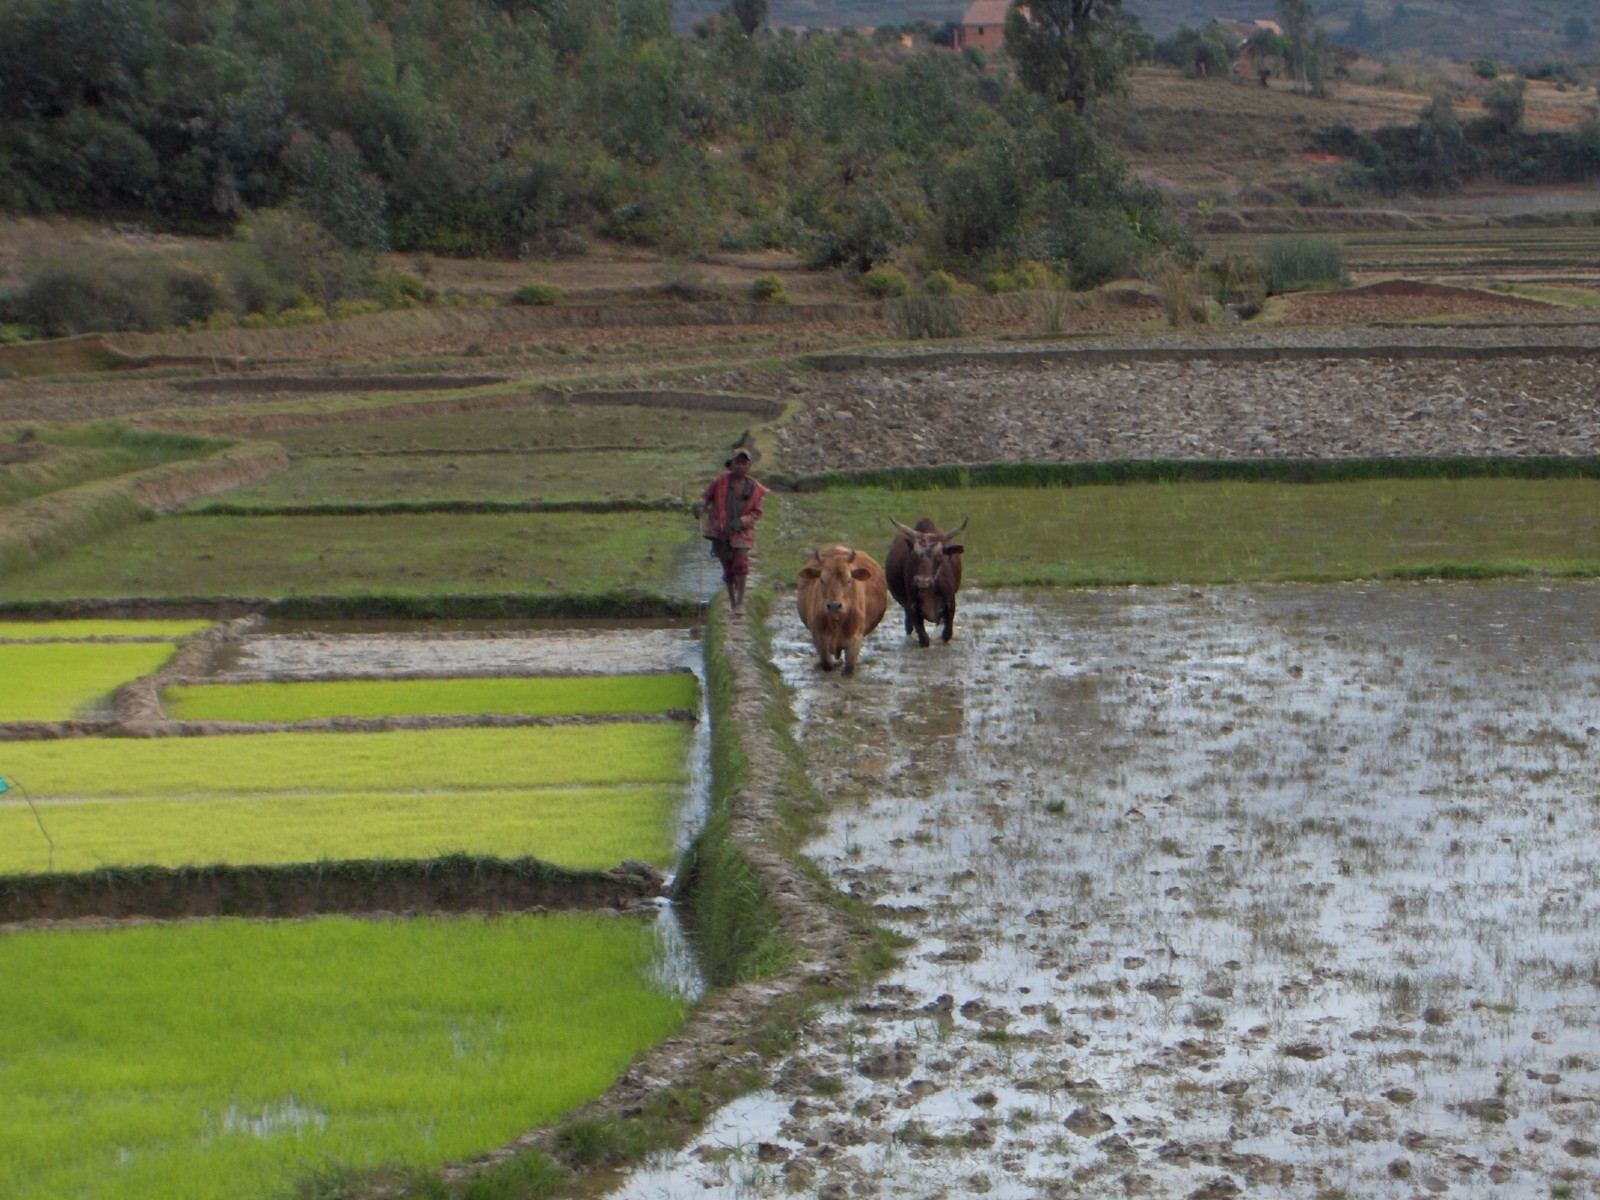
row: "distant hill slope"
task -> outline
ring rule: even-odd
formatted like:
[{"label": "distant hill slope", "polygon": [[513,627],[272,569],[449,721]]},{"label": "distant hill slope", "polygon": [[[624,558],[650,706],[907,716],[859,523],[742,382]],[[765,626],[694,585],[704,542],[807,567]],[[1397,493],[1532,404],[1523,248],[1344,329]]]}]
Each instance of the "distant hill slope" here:
[{"label": "distant hill slope", "polygon": [[[1315,4],[1320,24],[1333,36],[1375,56],[1421,54],[1465,60],[1485,55],[1508,67],[1552,60],[1592,64],[1600,63],[1600,10],[1592,0],[1519,0],[1511,5],[1499,0],[1323,0]],[[877,26],[927,20],[937,24],[959,19],[969,5],[960,0],[768,0],[772,24],[805,27]],[[1200,27],[1217,17],[1248,21],[1276,17],[1276,0],[1125,0],[1125,7],[1155,36],[1168,36],[1184,24]],[[681,27],[726,8],[726,0],[674,0],[675,20]]]}]

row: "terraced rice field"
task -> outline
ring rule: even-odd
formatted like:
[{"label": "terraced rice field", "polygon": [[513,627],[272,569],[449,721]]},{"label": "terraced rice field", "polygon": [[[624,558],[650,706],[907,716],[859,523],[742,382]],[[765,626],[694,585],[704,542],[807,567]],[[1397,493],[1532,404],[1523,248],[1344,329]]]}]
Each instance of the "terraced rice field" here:
[{"label": "terraced rice field", "polygon": [[324,1164],[430,1166],[476,1154],[554,1117],[604,1088],[635,1054],[676,1031],[684,1018],[685,998],[659,983],[659,943],[650,924],[570,915],[408,920],[225,921],[132,928],[0,932],[0,978],[28,984],[0,988],[0,1192],[9,1200],[205,1200],[282,1195]]},{"label": "terraced rice field", "polygon": [[[0,643],[0,721],[58,721],[106,714],[112,692],[119,686],[155,670],[173,656],[175,645],[168,642],[50,642]],[[0,756],[0,776],[6,773],[4,756]]]},{"label": "terraced rice field", "polygon": [[364,680],[177,685],[163,689],[161,701],[173,719],[290,722],[342,716],[376,718],[418,714],[518,714],[538,716],[601,715],[663,713],[673,709],[696,709],[699,685],[691,673],[657,675],[464,679]]},{"label": "terraced rice field", "polygon": [[648,503],[682,499],[708,471],[708,455],[703,448],[675,452],[619,450],[600,458],[585,452],[524,454],[449,454],[297,458],[291,469],[201,506],[267,511],[298,506],[378,507],[401,504],[522,504],[575,503],[596,504]]},{"label": "terraced rice field", "polygon": [[630,857],[666,866],[672,861],[674,820],[687,782],[688,729],[676,724],[414,730],[357,734],[295,733],[142,740],[88,739],[10,743],[4,749],[5,776],[26,786],[26,797],[0,796],[0,872],[86,871],[106,866],[252,864],[369,858],[430,858],[449,853],[530,856],[568,867],[604,868]]}]

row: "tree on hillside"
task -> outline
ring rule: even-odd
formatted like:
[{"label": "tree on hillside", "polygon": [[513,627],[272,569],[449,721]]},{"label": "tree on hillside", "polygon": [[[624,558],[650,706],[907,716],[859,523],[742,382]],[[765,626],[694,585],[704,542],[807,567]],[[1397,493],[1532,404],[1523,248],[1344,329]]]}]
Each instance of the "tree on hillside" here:
[{"label": "tree on hillside", "polygon": [[1080,116],[1093,98],[1120,90],[1132,58],[1129,22],[1121,19],[1121,0],[1033,0],[1025,5],[1014,0],[1006,15],[1005,45],[1018,66],[1019,75],[1025,87],[1060,104],[1070,103]]},{"label": "tree on hillside", "polygon": [[1315,13],[1309,0],[1277,0],[1277,10],[1285,41],[1287,64],[1295,77],[1295,91],[1303,95],[1309,90]]},{"label": "tree on hillside", "polygon": [[1483,96],[1482,106],[1491,124],[1499,133],[1507,135],[1518,129],[1525,115],[1526,103],[1526,79],[1519,76],[1498,79]]},{"label": "tree on hillside", "polygon": [[747,37],[753,37],[766,21],[768,14],[768,0],[730,0],[728,11]]}]

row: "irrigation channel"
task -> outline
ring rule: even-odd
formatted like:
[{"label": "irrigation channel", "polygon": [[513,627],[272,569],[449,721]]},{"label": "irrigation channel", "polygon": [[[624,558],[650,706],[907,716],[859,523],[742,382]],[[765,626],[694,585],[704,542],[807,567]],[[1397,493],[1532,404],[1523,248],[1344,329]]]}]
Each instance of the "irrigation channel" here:
[{"label": "irrigation channel", "polygon": [[837,800],[827,831],[808,849],[839,888],[865,900],[907,941],[899,966],[853,1003],[816,1012],[765,1090],[725,1108],[690,1146],[640,1167],[612,1195],[628,1200],[731,1196],[1058,1197],[1594,1196],[1600,1188],[1600,867],[1593,852],[1600,829],[1600,584],[1522,581],[966,593],[955,642],[919,651],[890,612],[852,680],[821,674],[789,604],[774,608],[777,663],[793,691],[797,731],[817,783]]}]

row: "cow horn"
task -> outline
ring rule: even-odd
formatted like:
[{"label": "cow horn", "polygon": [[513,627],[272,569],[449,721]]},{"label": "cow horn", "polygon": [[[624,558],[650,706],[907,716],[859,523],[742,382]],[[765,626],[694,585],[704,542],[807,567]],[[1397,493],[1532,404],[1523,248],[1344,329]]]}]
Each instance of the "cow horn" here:
[{"label": "cow horn", "polygon": [[891,516],[888,518],[891,524],[901,533],[915,541],[915,531],[900,522]]},{"label": "cow horn", "polygon": [[946,532],[943,536],[943,541],[949,541],[964,531],[970,519],[970,515],[967,515],[959,526],[952,530]]},{"label": "cow horn", "polygon": [[852,546],[846,563],[853,563],[855,560],[857,551]]}]

